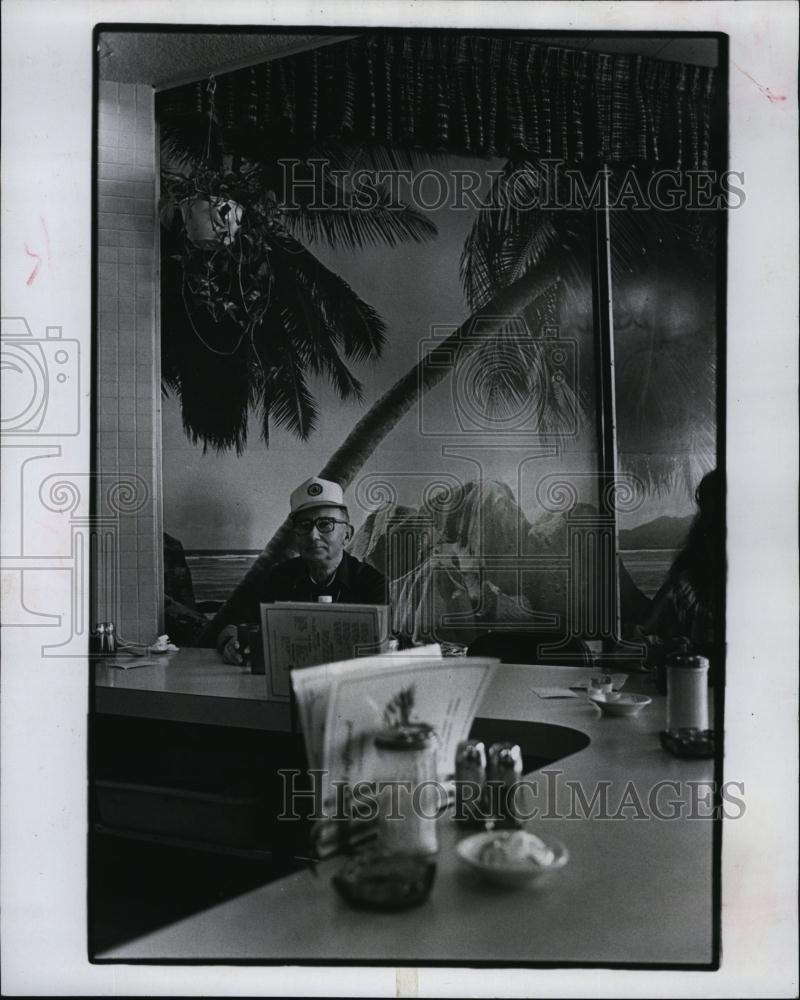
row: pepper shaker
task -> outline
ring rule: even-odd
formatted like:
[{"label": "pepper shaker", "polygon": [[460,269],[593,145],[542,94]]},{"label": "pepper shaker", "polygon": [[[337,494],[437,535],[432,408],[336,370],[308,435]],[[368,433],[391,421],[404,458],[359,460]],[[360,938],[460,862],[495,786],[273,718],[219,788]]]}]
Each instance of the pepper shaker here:
[{"label": "pepper shaker", "polygon": [[514,827],[520,825],[514,807],[515,786],[520,779],[523,770],[521,750],[519,745],[508,742],[500,742],[492,745],[489,749],[487,770],[489,806],[491,815],[501,825]]}]

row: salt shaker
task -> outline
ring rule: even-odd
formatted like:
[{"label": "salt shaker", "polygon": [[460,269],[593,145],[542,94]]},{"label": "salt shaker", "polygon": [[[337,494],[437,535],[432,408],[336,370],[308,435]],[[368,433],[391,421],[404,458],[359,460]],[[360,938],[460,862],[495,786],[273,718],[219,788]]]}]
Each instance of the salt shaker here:
[{"label": "salt shaker", "polygon": [[481,803],[486,781],[486,755],[484,743],[479,740],[470,739],[458,743],[455,762],[455,816],[456,820],[476,822],[480,821]]},{"label": "salt shaker", "polygon": [[667,731],[673,733],[686,729],[705,730],[709,727],[707,689],[707,678],[710,662],[704,657],[692,654],[687,643],[683,642],[679,648],[667,658]]},{"label": "salt shaker", "polygon": [[375,738],[375,745],[380,755],[379,779],[383,786],[378,797],[380,837],[383,849],[392,853],[433,854],[438,850],[436,819],[441,792],[436,782],[436,737],[431,726],[423,723],[406,723],[383,730]]},{"label": "salt shaker", "polygon": [[117,642],[114,622],[105,622],[105,641],[104,648],[106,653],[111,654],[116,654],[117,650]]},{"label": "salt shaker", "polygon": [[104,621],[96,624],[92,634],[90,647],[93,653],[103,655],[106,651],[106,629]]}]

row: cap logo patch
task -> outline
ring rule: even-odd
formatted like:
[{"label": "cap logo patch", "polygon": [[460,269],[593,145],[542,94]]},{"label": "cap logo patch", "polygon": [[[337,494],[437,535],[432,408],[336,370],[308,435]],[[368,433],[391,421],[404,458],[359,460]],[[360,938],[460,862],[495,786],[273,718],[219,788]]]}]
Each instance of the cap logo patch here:
[{"label": "cap logo patch", "polygon": [[323,490],[322,486],[318,483],[312,483],[307,487],[307,492],[309,496],[317,496],[321,494]]}]

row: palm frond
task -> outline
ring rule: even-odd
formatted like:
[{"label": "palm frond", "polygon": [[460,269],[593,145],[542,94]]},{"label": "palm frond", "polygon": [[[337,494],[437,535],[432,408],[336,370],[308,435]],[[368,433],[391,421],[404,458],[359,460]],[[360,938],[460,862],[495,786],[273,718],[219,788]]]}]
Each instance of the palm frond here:
[{"label": "palm frond", "polygon": [[291,262],[291,278],[305,288],[325,327],[334,332],[339,339],[344,356],[358,362],[374,359],[380,355],[386,336],[385,324],[375,310],[360,298],[347,282],[325,266],[289,233],[276,233],[274,246],[281,251],[281,257],[276,256],[276,261]]},{"label": "palm frond", "polygon": [[557,435],[574,432],[583,416],[583,408],[576,387],[563,378],[560,364],[553,364],[553,342],[507,325],[498,328],[496,336],[488,338],[476,349],[462,370],[469,378],[459,388],[469,401],[474,412],[485,414],[489,422],[498,419],[521,417],[532,421],[537,433]]},{"label": "palm frond", "polygon": [[346,400],[351,398],[360,403],[364,401],[363,385],[352,373],[347,367],[337,352],[331,352],[324,357],[324,372],[341,399]]},{"label": "palm frond", "polygon": [[[265,386],[265,405],[270,415],[279,426],[285,427],[297,435],[302,441],[306,441],[315,428],[318,415],[318,408],[305,378],[303,366],[295,350],[291,336],[287,336],[277,352],[283,363],[279,364]],[[281,319],[288,333],[291,328],[291,317],[285,312],[281,312]]]},{"label": "palm frond", "polygon": [[510,161],[494,180],[484,205],[479,213],[465,242],[460,263],[460,275],[466,298],[471,308],[479,309],[494,297],[505,287],[522,277],[542,260],[547,252],[563,237],[551,213],[535,206],[543,180],[541,173],[535,165]]},{"label": "palm frond", "polygon": [[324,155],[337,167],[354,170],[363,169],[375,171],[406,172],[415,173],[432,166],[449,164],[452,154],[446,150],[437,150],[393,144],[373,143],[354,144],[324,142],[318,145],[319,155]]},{"label": "palm frond", "polygon": [[[275,283],[272,301],[265,322],[253,330],[253,343],[263,374],[263,390],[266,402],[261,411],[263,428],[267,428],[270,417],[305,440],[315,427],[318,412],[306,380],[306,375],[326,377],[341,399],[362,399],[362,384],[350,371],[340,354],[342,346],[339,332],[328,324],[324,307],[325,300],[307,272],[313,269],[314,258],[304,250],[300,255],[275,253]],[[298,256],[302,257],[304,268],[297,268]]]},{"label": "palm frond", "polygon": [[319,199],[315,201],[313,193],[306,191],[305,197],[297,199],[283,215],[284,224],[291,233],[302,240],[323,242],[334,248],[341,248],[352,251],[380,245],[392,247],[410,241],[418,243],[437,237],[437,227],[433,221],[414,207],[393,201],[389,189],[384,186],[368,187],[359,192],[345,189],[332,180],[323,178],[320,187]]},{"label": "palm frond", "polygon": [[294,258],[289,262],[276,255],[276,284],[272,312],[280,313],[280,323],[265,345],[261,329],[255,331],[255,339],[262,342],[261,351],[270,357],[274,349],[280,349],[283,339],[290,338],[297,361],[314,376],[321,376],[333,371],[335,378],[335,385],[343,399],[358,391],[360,385],[339,356],[340,345],[338,332],[328,325],[316,290],[296,268]]}]

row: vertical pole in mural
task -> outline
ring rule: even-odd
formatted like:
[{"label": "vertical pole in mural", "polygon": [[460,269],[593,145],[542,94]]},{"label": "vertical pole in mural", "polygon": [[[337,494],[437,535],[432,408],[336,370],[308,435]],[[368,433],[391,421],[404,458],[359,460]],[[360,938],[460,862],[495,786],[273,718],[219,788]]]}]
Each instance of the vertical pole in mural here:
[{"label": "vertical pole in mural", "polygon": [[611,243],[608,168],[604,162],[601,168],[601,206],[594,211],[593,267],[592,272],[598,440],[600,524],[595,552],[603,554],[610,543],[612,558],[600,558],[595,561],[596,576],[587,575],[586,580],[600,590],[595,599],[597,606],[606,609],[611,627],[610,636],[603,630],[605,651],[609,652],[612,641],[621,637],[619,578],[617,562],[618,542],[614,485],[617,473],[617,458],[613,307],[611,275]]}]

